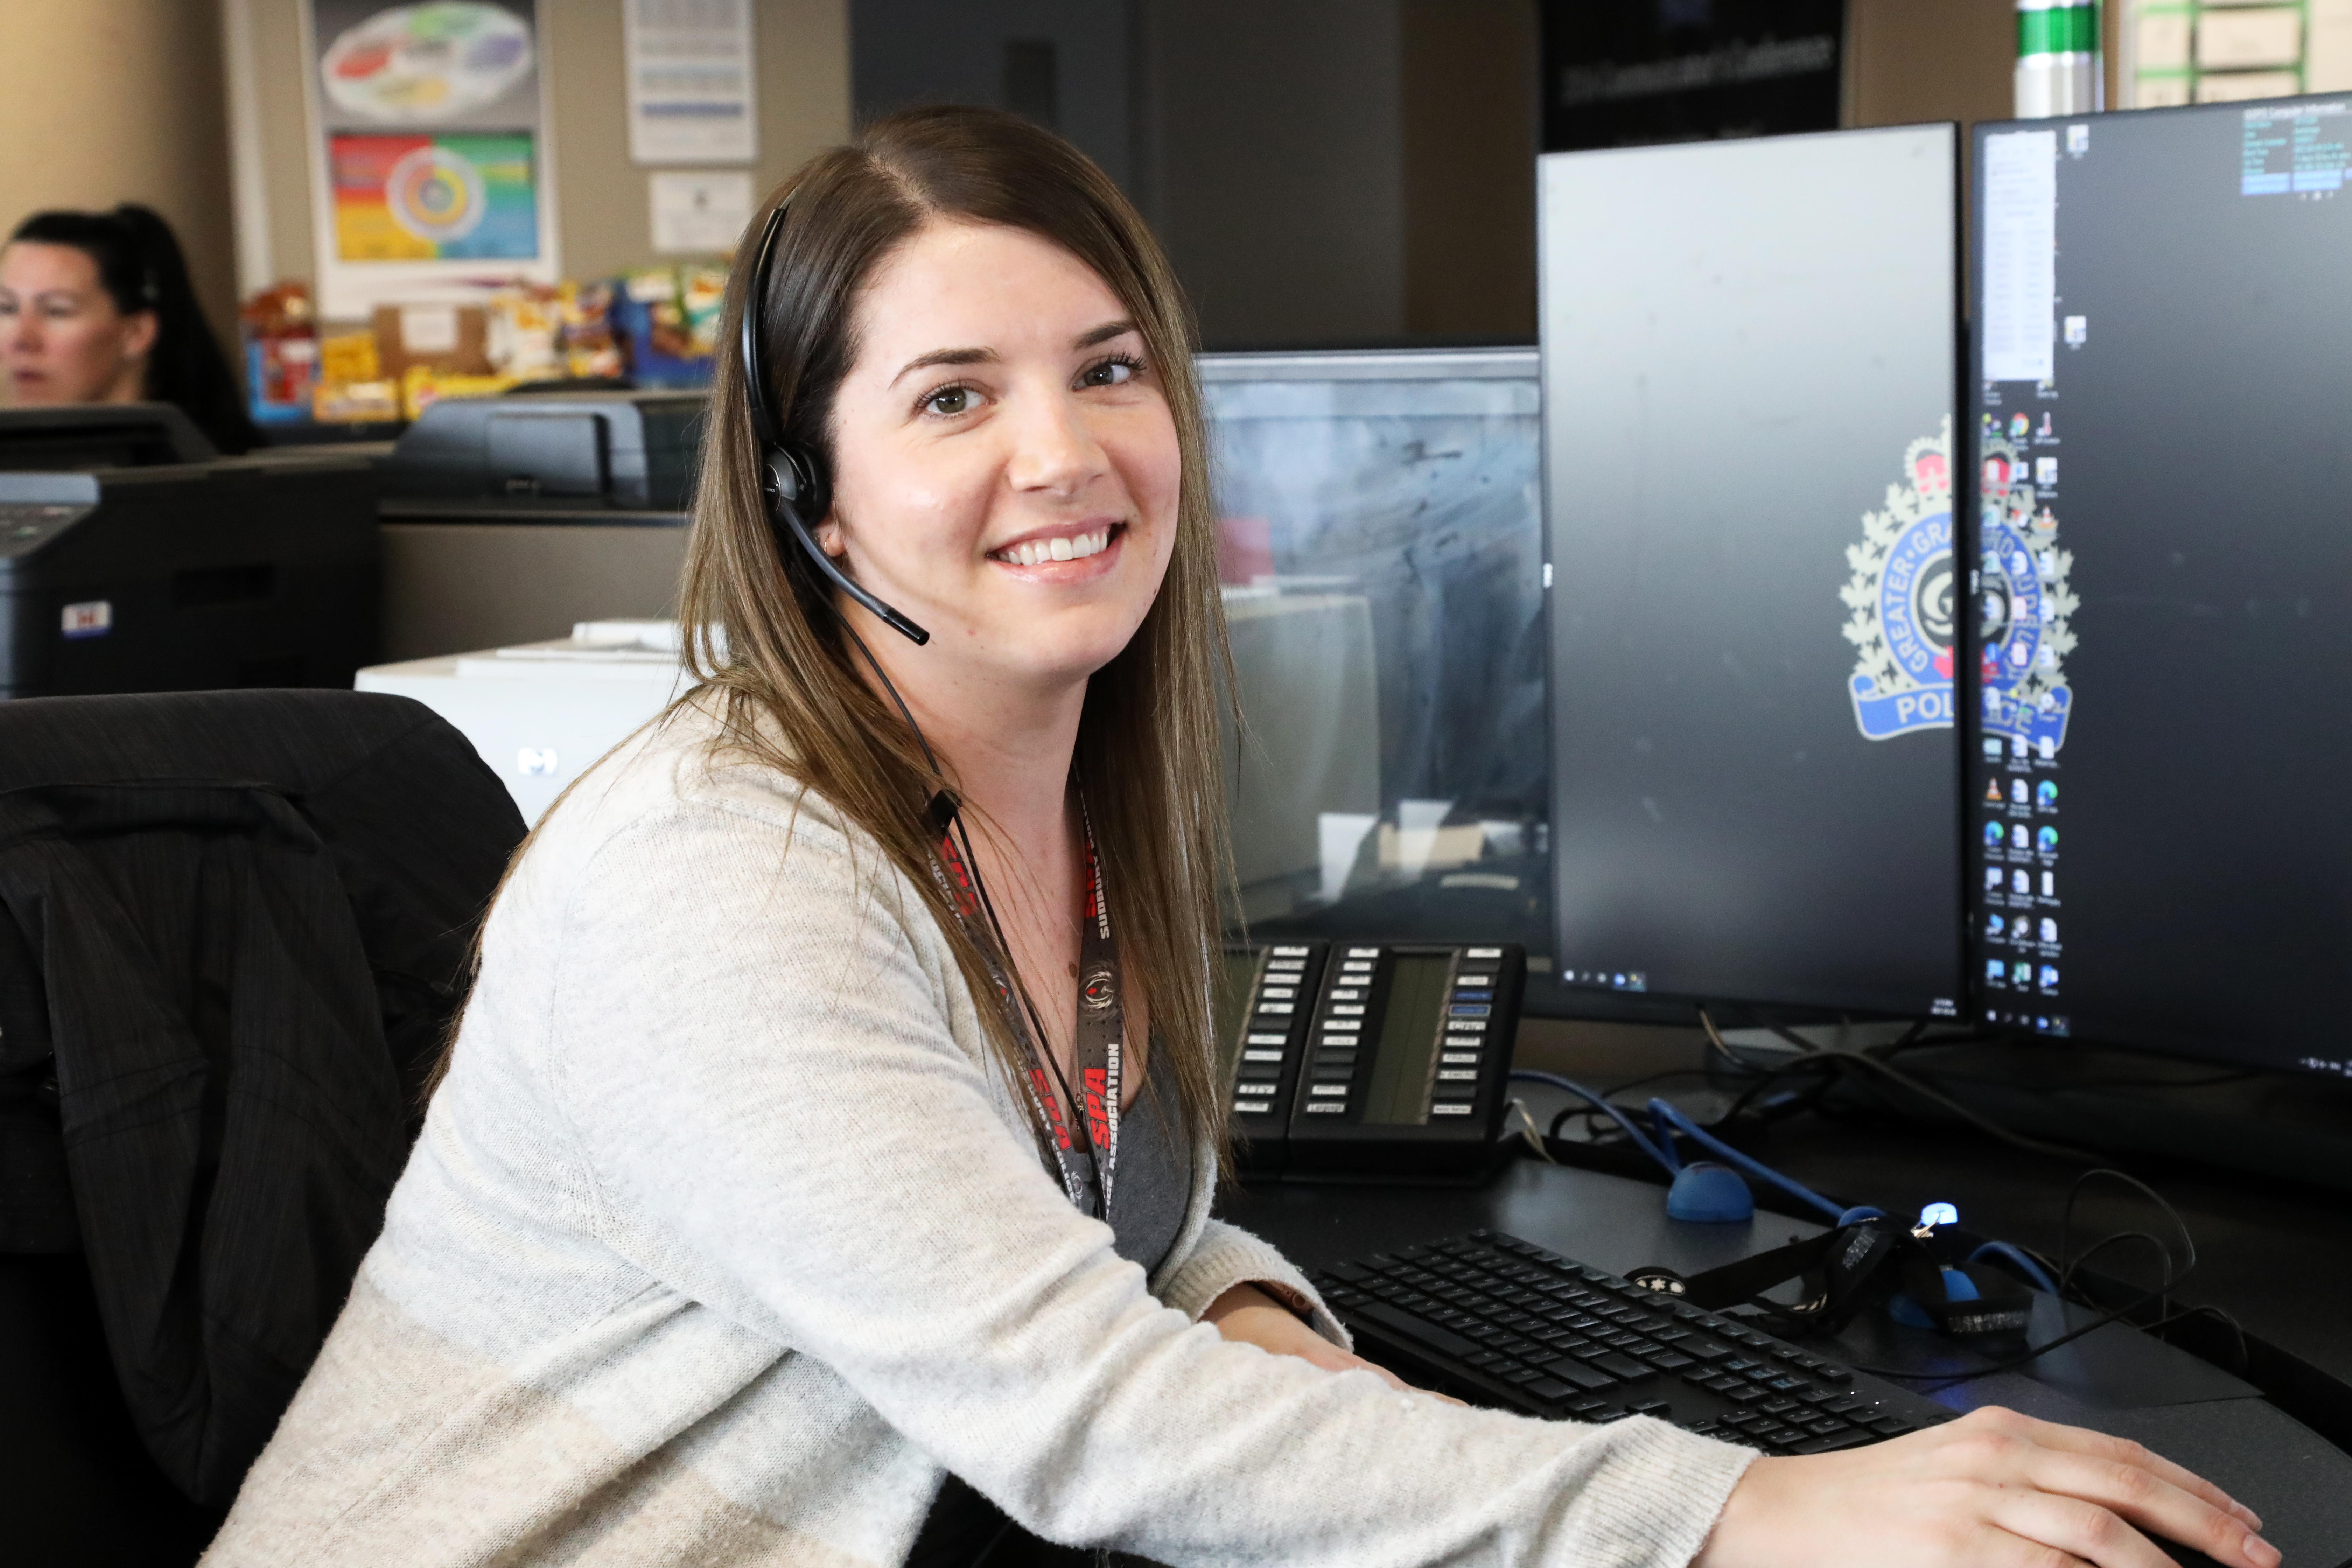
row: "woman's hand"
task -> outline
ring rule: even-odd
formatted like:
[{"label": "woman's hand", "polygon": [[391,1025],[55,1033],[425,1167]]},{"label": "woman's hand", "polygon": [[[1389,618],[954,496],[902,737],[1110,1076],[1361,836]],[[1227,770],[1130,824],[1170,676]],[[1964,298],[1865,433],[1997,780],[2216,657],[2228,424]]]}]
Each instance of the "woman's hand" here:
[{"label": "woman's hand", "polygon": [[2281,1554],[2257,1534],[2261,1520],[2210,1484],[2133,1442],[2026,1417],[2004,1409],[1986,1407],[1951,1423],[1871,1447],[1811,1458],[1765,1458],[1755,1462],[1736,1488],[1694,1568],[2174,1568],[2147,1537],[2158,1534],[2194,1548],[2230,1568],[2276,1568]]},{"label": "woman's hand", "polygon": [[[1402,1392],[1429,1394],[1410,1386],[1386,1369],[1353,1354],[1323,1338],[1300,1318],[1254,1285],[1243,1284],[1233,1287],[1217,1298],[1203,1313],[1202,1321],[1214,1326],[1226,1340],[1253,1344],[1272,1353],[1292,1355],[1329,1371],[1368,1370]],[[1432,1393],[1431,1397],[1459,1403]]]}]

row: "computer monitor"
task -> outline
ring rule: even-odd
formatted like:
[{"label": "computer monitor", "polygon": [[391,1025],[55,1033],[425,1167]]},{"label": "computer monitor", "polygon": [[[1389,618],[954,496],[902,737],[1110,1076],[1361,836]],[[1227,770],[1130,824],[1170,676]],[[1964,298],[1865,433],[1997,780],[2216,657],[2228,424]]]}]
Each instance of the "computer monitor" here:
[{"label": "computer monitor", "polygon": [[1981,624],[1971,688],[1971,935],[1979,1015],[1988,1024],[2273,1067],[2352,1073],[2340,1013],[2352,929],[2352,533],[2351,311],[2344,263],[2352,254],[2352,97],[2318,97],[1979,127],[1976,140],[1972,468],[1981,497],[1971,553]]},{"label": "computer monitor", "polygon": [[1199,363],[1209,418],[1219,520],[1218,555],[1244,727],[1224,741],[1239,904],[1251,937],[1274,943],[1343,938],[1507,942],[1546,952],[1542,619],[1538,355],[1525,349],[1202,354]]},{"label": "computer monitor", "polygon": [[180,407],[162,403],[60,405],[0,408],[0,471],[72,471],[206,461],[219,455]]},{"label": "computer monitor", "polygon": [[1958,132],[1947,124],[1552,154],[1539,159],[1539,281],[1550,630],[1551,839],[1558,979],[1570,988],[1925,1016],[1956,1016],[1962,1002],[1959,771],[1951,703],[1956,594],[1949,435],[1958,394]]}]

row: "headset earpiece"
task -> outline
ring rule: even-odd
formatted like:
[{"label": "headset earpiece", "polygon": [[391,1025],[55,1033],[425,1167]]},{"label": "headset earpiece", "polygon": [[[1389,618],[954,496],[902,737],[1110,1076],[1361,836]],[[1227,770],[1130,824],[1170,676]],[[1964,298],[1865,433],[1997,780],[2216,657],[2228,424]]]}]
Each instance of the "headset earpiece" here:
[{"label": "headset earpiece", "polygon": [[854,581],[824,552],[814,535],[812,520],[821,521],[829,509],[829,495],[821,467],[809,454],[783,440],[782,423],[769,406],[759,335],[761,309],[767,297],[771,267],[790,204],[779,204],[765,226],[756,255],[751,285],[741,305],[740,347],[747,409],[760,452],[761,490],[772,520],[805,554],[823,577],[919,646],[928,643],[929,632]]}]

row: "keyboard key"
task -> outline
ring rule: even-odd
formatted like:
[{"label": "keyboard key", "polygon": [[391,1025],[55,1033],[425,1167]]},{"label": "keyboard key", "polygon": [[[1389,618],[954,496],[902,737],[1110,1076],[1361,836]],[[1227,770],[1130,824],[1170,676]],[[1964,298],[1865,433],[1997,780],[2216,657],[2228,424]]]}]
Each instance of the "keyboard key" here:
[{"label": "keyboard key", "polygon": [[1853,1375],[1851,1371],[1843,1367],[1827,1363],[1821,1363],[1812,1369],[1813,1375],[1822,1381],[1832,1383],[1850,1383]]},{"label": "keyboard key", "polygon": [[1607,1401],[1588,1397],[1571,1401],[1567,1407],[1568,1413],[1581,1419],[1591,1418],[1596,1413],[1612,1408]]},{"label": "keyboard key", "polygon": [[1622,1352],[1612,1351],[1603,1352],[1592,1358],[1593,1364],[1624,1381],[1636,1381],[1654,1375],[1653,1369]]},{"label": "keyboard key", "polygon": [[1851,1430],[1845,1423],[1832,1418],[1823,1418],[1803,1424],[1806,1433],[1817,1436],[1837,1435]]},{"label": "keyboard key", "polygon": [[1807,1404],[1818,1405],[1824,1405],[1842,1396],[1835,1390],[1821,1388],[1807,1388],[1796,1394],[1794,1397]]},{"label": "keyboard key", "polygon": [[1671,1406],[1668,1401],[1654,1399],[1629,1405],[1629,1413],[1637,1415],[1663,1416],[1670,1413]]},{"label": "keyboard key", "polygon": [[1375,1302],[1357,1310],[1354,1315],[1360,1319],[1402,1334],[1457,1359],[1477,1350],[1479,1346],[1460,1335],[1389,1303]]},{"label": "keyboard key", "polygon": [[1722,1361],[1719,1364],[1722,1371],[1728,1373],[1745,1373],[1756,1369],[1758,1363],[1744,1358],[1734,1358]]},{"label": "keyboard key", "polygon": [[1788,1393],[1804,1389],[1808,1386],[1801,1379],[1787,1375],[1780,1375],[1770,1378],[1767,1385],[1774,1390]]},{"label": "keyboard key", "polygon": [[1786,1398],[1767,1398],[1755,1407],[1769,1415],[1782,1415],[1803,1408],[1795,1401]]},{"label": "keyboard key", "polygon": [[1823,1402],[1822,1407],[1830,1412],[1843,1415],[1873,1408],[1873,1402],[1865,1397],[1851,1394],[1841,1394],[1835,1397]]},{"label": "keyboard key", "polygon": [[1609,1373],[1573,1359],[1564,1357],[1545,1363],[1544,1370],[1558,1378],[1582,1389],[1592,1391],[1613,1386],[1618,1380]]},{"label": "keyboard key", "polygon": [[1739,1384],[1721,1391],[1724,1397],[1742,1405],[1752,1405],[1767,1397],[1765,1391],[1745,1384]]},{"label": "keyboard key", "polygon": [[1903,1434],[1912,1430],[1912,1424],[1903,1418],[1890,1415],[1873,1420],[1867,1424],[1870,1430],[1882,1436],[1890,1436]]},{"label": "keyboard key", "polygon": [[1669,1350],[1663,1350],[1643,1356],[1651,1364],[1663,1371],[1677,1371],[1696,1364],[1691,1359]]},{"label": "keyboard key", "polygon": [[1869,1433],[1846,1428],[1839,1433],[1809,1436],[1788,1446],[1789,1452],[1794,1455],[1813,1455],[1835,1452],[1865,1445],[1874,1440]]},{"label": "keyboard key", "polygon": [[1733,1355],[1730,1347],[1711,1340],[1694,1336],[1676,1342],[1676,1347],[1681,1352],[1701,1361],[1713,1363],[1721,1362]]},{"label": "keyboard key", "polygon": [[1549,1403],[1557,1403],[1571,1395],[1574,1391],[1570,1386],[1555,1379],[1539,1377],[1523,1385],[1523,1392]]}]

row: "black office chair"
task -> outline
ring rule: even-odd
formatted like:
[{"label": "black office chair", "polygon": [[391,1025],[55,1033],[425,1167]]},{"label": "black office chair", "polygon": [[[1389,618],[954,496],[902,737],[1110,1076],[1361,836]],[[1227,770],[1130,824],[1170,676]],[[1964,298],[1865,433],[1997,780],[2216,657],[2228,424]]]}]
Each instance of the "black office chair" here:
[{"label": "black office chair", "polygon": [[194,1562],[282,1413],[341,1306],[421,1117],[421,1087],[459,999],[472,933],[524,828],[509,795],[459,733],[407,699],[337,691],[243,691],[36,700],[0,704],[0,1543],[11,1563],[132,1568]]}]

